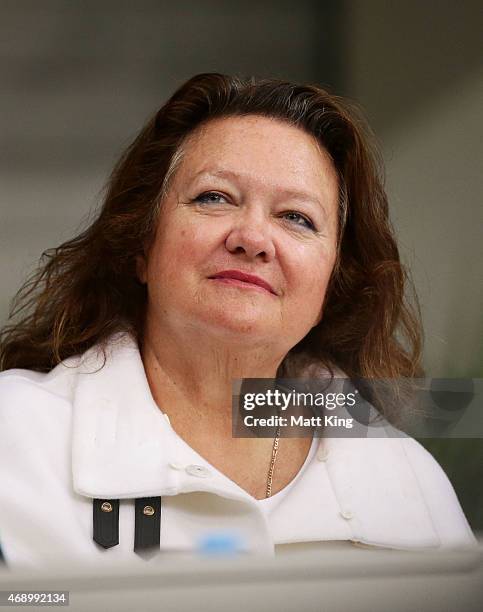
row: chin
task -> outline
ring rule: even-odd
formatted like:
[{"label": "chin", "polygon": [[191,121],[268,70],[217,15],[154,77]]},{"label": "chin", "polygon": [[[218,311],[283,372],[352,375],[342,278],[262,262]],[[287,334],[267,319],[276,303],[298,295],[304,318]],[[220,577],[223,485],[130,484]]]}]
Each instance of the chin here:
[{"label": "chin", "polygon": [[221,313],[217,316],[212,312],[207,314],[207,317],[203,319],[202,323],[214,333],[218,336],[227,338],[232,341],[237,339],[238,341],[249,340],[273,337],[274,331],[267,321],[261,320],[259,316],[255,317],[245,316],[234,316],[226,312]]}]

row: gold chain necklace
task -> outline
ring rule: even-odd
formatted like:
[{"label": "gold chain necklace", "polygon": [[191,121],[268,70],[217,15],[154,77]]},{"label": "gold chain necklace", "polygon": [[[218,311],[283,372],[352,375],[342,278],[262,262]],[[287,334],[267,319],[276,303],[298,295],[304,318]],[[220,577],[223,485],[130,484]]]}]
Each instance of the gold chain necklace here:
[{"label": "gold chain necklace", "polygon": [[271,497],[272,487],[272,482],[275,464],[278,452],[280,435],[280,425],[276,431],[275,437],[273,443],[271,459],[269,468],[268,473],[266,489],[266,498]]}]

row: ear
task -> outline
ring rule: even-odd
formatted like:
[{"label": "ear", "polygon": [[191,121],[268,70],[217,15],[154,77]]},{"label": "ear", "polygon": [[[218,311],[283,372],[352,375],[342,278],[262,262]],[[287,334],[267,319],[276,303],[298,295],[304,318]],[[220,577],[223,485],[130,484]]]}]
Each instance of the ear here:
[{"label": "ear", "polygon": [[137,255],[136,258],[136,274],[138,279],[141,284],[146,284],[147,280],[147,271],[146,260],[144,255]]}]

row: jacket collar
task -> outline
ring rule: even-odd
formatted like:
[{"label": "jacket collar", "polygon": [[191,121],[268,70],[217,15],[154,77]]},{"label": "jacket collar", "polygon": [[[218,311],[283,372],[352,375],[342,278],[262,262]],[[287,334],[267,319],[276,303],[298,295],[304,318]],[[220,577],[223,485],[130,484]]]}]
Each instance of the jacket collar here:
[{"label": "jacket collar", "polygon": [[[213,479],[187,479],[180,481],[178,472],[169,466],[183,457],[189,463],[198,455],[175,434],[167,420],[152,398],[137,344],[128,334],[117,334],[107,343],[105,356],[96,346],[84,354],[76,364],[78,375],[74,391],[72,456],[73,486],[76,493],[93,498],[128,498],[169,495],[196,490],[207,491],[254,504],[254,499],[234,483],[230,490],[221,474]],[[353,539],[373,545],[401,548],[435,547],[440,543],[416,475],[408,460],[401,439],[358,439],[328,438],[321,441],[319,453],[328,453],[327,461],[314,461],[282,502],[298,522],[303,521],[306,541],[341,539],[340,515],[348,511],[353,517],[346,523],[353,536],[342,539]],[[325,470],[331,493],[341,512],[327,514],[327,490],[320,486],[321,470]],[[290,541],[290,535],[286,536],[287,525],[277,525],[276,520],[271,527],[277,541]]]},{"label": "jacket collar", "polygon": [[79,373],[74,395],[73,438],[72,451],[74,488],[77,493],[91,497],[104,497],[127,498],[167,494],[174,486],[167,464],[173,454],[170,425],[152,398],[137,344],[128,334],[116,334],[108,341],[104,355],[98,347],[94,347],[83,355],[78,366]]}]

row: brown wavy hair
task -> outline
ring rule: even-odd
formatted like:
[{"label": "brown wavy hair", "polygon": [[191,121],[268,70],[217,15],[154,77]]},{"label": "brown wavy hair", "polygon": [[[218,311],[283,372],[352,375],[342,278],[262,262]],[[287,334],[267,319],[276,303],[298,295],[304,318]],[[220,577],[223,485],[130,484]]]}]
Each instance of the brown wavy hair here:
[{"label": "brown wavy hair", "polygon": [[402,265],[388,215],[388,204],[383,183],[383,167],[372,133],[355,105],[315,85],[306,85],[271,79],[242,78],[215,73],[203,73],[195,76],[182,85],[148,122],[117,163],[109,179],[103,204],[97,217],[79,236],[43,253],[38,269],[26,282],[14,298],[9,320],[0,335],[0,369],[25,368],[46,372],[66,358],[83,352],[95,344],[104,342],[113,332],[127,330],[141,343],[147,295],[136,274],[136,258],[150,245],[155,233],[157,214],[182,154],[184,140],[201,124],[215,118],[251,115],[259,115],[278,119],[300,128],[315,137],[331,156],[339,177],[340,200],[338,257],[326,295],[323,319],[288,353],[278,372],[293,375],[298,371],[289,364],[313,364],[338,367],[351,377],[384,378],[421,376],[421,316],[408,274]]}]

